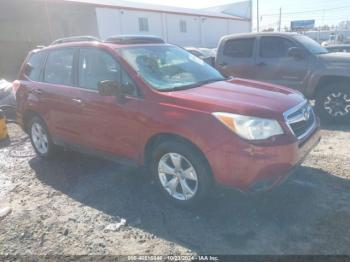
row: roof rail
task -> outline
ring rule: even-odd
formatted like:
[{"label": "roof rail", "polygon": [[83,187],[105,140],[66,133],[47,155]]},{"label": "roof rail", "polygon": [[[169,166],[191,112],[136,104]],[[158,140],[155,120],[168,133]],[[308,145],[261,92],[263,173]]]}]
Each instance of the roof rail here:
[{"label": "roof rail", "polygon": [[161,38],[156,36],[144,35],[116,35],[118,36],[113,36],[106,39],[104,42],[110,43],[121,44],[121,45],[126,44],[148,44],[165,43],[165,41]]},{"label": "roof rail", "polygon": [[58,39],[52,42],[51,45],[54,45],[59,44],[72,42],[87,41],[99,41],[101,40],[96,37],[92,36],[72,36],[74,37],[70,37],[62,38]]}]

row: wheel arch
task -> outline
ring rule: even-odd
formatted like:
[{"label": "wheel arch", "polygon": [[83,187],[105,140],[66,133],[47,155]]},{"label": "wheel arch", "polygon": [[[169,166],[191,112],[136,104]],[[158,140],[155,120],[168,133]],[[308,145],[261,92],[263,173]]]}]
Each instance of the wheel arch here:
[{"label": "wheel arch", "polygon": [[156,146],[165,141],[173,141],[185,144],[189,146],[194,150],[199,153],[200,156],[205,162],[210,171],[211,176],[212,174],[212,170],[210,165],[205,155],[201,149],[198,146],[188,139],[182,136],[176,134],[170,133],[158,133],[149,138],[144,148],[143,157],[143,164],[147,166],[151,161],[152,153]]},{"label": "wheel arch", "polygon": [[330,76],[324,76],[320,78],[316,87],[314,94],[315,97],[317,97],[317,95],[321,90],[325,88],[331,84],[338,83],[345,83],[349,84],[349,89],[350,87],[350,77],[344,76],[328,75]]},{"label": "wheel arch", "polygon": [[33,110],[27,110],[23,115],[23,128],[26,133],[30,132],[29,131],[29,127],[28,124],[29,124],[31,119],[34,117],[38,117],[42,119],[43,119],[39,113]]}]

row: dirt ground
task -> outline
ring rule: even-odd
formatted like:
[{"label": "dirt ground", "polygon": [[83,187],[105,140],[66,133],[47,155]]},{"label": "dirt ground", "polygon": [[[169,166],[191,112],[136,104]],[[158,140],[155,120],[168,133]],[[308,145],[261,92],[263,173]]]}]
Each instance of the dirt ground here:
[{"label": "dirt ground", "polygon": [[[114,163],[70,152],[63,154],[57,160],[45,161],[36,157],[26,136],[17,126],[10,124],[9,129],[11,141],[0,144],[0,207],[8,206],[12,208],[12,212],[0,220],[0,254],[43,255],[58,254],[63,255],[110,254],[119,255],[146,254],[181,255],[202,253],[211,254],[350,254],[350,127],[339,126],[323,129],[323,140],[310,154],[301,168],[281,186],[270,192],[258,196],[244,195],[232,190],[217,189],[204,207],[197,210],[183,210],[175,207],[163,200],[154,183],[141,171],[120,166]],[[127,224],[118,229],[114,228],[123,218]]]}]

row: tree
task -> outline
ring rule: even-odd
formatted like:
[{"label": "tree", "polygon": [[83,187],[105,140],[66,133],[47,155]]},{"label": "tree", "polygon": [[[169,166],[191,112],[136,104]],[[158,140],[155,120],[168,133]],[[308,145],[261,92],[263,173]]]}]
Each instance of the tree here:
[{"label": "tree", "polygon": [[348,20],[349,21],[344,21],[340,22],[338,26],[340,28],[338,29],[345,30],[350,30],[350,21]]}]

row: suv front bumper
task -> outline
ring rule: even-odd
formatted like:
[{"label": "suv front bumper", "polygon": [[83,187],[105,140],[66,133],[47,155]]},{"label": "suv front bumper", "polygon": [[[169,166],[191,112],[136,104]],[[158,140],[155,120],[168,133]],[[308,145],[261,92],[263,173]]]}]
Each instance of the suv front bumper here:
[{"label": "suv front bumper", "polygon": [[267,190],[282,183],[286,178],[293,173],[296,169],[304,160],[308,154],[319,142],[321,138],[319,128],[317,127],[303,140],[291,140],[286,137],[282,137],[272,145],[254,145],[244,141],[227,143],[215,150],[206,153],[214,175],[215,180],[220,184],[236,188],[242,191],[248,192],[253,191],[253,192]]}]

